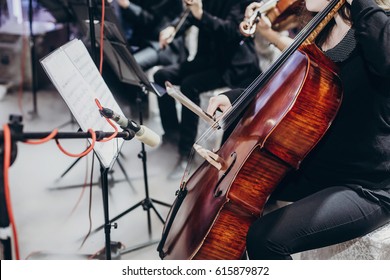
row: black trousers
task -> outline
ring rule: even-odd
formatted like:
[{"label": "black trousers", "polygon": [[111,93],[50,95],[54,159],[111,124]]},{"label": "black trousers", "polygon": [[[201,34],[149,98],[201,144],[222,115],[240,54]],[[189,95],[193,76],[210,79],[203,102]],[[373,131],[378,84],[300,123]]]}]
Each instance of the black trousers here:
[{"label": "black trousers", "polygon": [[[154,76],[154,81],[161,86],[165,88],[165,82],[168,81],[175,85],[179,85],[182,93],[186,95],[193,102],[198,105],[200,104],[200,93],[222,87],[226,85],[220,72],[206,61],[202,60],[195,60],[197,61],[185,62],[179,65],[171,65],[157,71]],[[196,139],[198,122],[198,116],[183,106],[181,112],[181,122],[179,123],[175,102],[173,98],[166,94],[158,99],[160,115],[163,129],[168,139],[170,135],[179,135],[179,153],[183,158],[188,156]]]},{"label": "black trousers", "polygon": [[[185,55],[185,50],[179,50],[174,46],[172,44],[164,49],[160,49],[157,44],[157,42],[150,42],[151,45],[143,48],[139,50],[133,54],[134,58],[140,67],[145,71],[157,65],[169,65],[178,63],[182,60]],[[183,52],[182,54],[179,52]]]},{"label": "black trousers", "polygon": [[[250,259],[291,259],[291,254],[335,244],[356,238],[364,235],[385,224],[390,221],[390,211],[379,199],[364,195],[364,191],[341,185],[337,185],[310,193],[316,188],[302,178],[292,187],[294,192],[300,192],[306,196],[287,206],[278,209],[265,215],[252,224],[247,235],[247,251]],[[272,198],[278,199],[279,194],[275,193]],[[282,191],[279,196],[286,200],[284,196]]]}]

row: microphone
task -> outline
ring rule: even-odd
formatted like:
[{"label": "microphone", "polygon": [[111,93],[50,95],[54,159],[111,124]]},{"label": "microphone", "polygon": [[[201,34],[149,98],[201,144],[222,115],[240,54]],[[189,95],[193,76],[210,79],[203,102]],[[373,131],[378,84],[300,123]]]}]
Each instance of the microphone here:
[{"label": "microphone", "polygon": [[160,136],[146,126],[137,124],[135,121],[127,119],[127,118],[121,115],[116,113],[112,110],[107,108],[102,107],[102,111],[101,109],[100,112],[103,116],[113,120],[123,129],[128,129],[134,132],[137,139],[143,143],[149,146],[153,147],[157,146],[160,142]]}]

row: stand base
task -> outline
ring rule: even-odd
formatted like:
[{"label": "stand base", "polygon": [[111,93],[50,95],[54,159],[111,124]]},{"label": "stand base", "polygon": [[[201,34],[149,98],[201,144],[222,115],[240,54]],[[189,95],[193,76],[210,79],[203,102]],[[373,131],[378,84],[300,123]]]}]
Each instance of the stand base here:
[{"label": "stand base", "polygon": [[[150,225],[151,227],[149,215],[150,217],[150,209],[153,209],[155,213],[161,222],[164,224],[165,222],[161,215],[154,206],[153,203],[156,203],[162,205],[162,206],[171,207],[171,205],[151,198],[149,198],[141,201],[131,207],[115,217],[108,221],[111,224],[128,213],[134,210],[140,206],[142,206],[143,210],[147,211],[148,213],[148,217],[149,235],[151,234],[150,231]],[[91,232],[91,234],[95,233],[101,230],[106,226],[102,225],[97,228]]]},{"label": "stand base", "polygon": [[[111,176],[112,178],[107,182],[111,185],[109,186],[114,186],[115,183],[125,182],[126,181],[134,192],[136,193],[135,187],[133,185],[120,160],[118,158],[117,161],[118,165],[122,172],[125,178],[124,179],[116,180],[113,179],[113,169],[108,172]],[[69,185],[67,186],[55,187],[49,188],[49,190],[61,190],[77,188],[84,187],[84,184],[77,184],[73,185]],[[57,182],[67,174],[78,162],[81,158],[78,158],[78,159],[74,161],[70,167],[56,180]],[[91,184],[93,186],[98,185],[100,185],[100,180],[97,182],[95,182]],[[91,185],[90,184],[86,184],[89,185]]]},{"label": "stand base", "polygon": [[[56,187],[52,187],[48,189],[51,191],[66,190],[71,189],[84,187],[86,185],[82,184],[76,184],[75,185],[71,185]],[[109,184],[112,188],[116,183],[120,183],[128,180],[124,179],[120,179],[122,180],[109,180]],[[91,186],[89,185],[96,186],[100,186],[100,181],[96,182],[94,182],[91,184],[92,183],[87,183],[86,186]],[[131,188],[134,190],[134,187]]]},{"label": "stand base", "polygon": [[[106,249],[104,248],[93,254],[61,253],[55,252],[41,251],[31,254],[26,258],[29,260],[105,260],[106,258],[105,253],[106,255]],[[111,242],[111,259],[116,260],[121,260],[121,253],[120,249],[124,246],[119,242]]]},{"label": "stand base", "polygon": [[152,245],[160,243],[159,242],[159,240],[155,240],[151,241],[134,246],[124,249],[119,251],[119,254],[122,255],[133,252],[138,250],[143,249]]},{"label": "stand base", "polygon": [[[44,251],[39,251],[31,254],[25,259],[30,260],[106,260],[106,250],[107,249],[103,248],[94,254],[87,254],[67,253]],[[158,244],[159,240],[152,240],[148,242],[142,243],[138,245],[123,249],[123,245],[119,242],[111,241],[111,260],[122,260],[121,256],[132,252],[146,248],[155,244]]]}]

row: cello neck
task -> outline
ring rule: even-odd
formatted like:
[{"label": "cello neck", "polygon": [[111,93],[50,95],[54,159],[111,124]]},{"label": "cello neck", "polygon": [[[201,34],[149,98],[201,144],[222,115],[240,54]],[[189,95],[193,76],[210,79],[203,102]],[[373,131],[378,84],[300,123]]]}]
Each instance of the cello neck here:
[{"label": "cello neck", "polygon": [[345,0],[338,0],[338,3],[335,3],[335,5],[325,16],[318,24],[315,28],[309,35],[303,43],[304,45],[308,44],[312,44],[321,32],[330,21],[336,14],[345,3]]}]

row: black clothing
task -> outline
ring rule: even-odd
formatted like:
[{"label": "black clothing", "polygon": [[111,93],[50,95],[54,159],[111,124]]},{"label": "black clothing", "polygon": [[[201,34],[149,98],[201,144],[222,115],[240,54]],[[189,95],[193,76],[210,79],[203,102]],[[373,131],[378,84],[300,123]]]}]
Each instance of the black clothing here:
[{"label": "black clothing", "polygon": [[149,45],[149,41],[158,41],[160,31],[169,25],[171,21],[180,15],[183,9],[182,0],[130,0],[130,6],[126,9],[120,9],[125,26],[126,25],[132,29],[132,33],[129,39],[130,44],[142,47]]},{"label": "black clothing", "polygon": [[353,28],[338,45],[324,53],[341,67],[339,74],[343,87],[343,99],[341,107],[329,130],[315,148],[302,163],[300,170],[287,177],[270,198],[297,202],[270,213],[259,219],[250,228],[247,238],[248,256],[254,259],[289,259],[291,254],[315,248],[331,245],[364,235],[390,221],[390,54],[389,50],[390,40],[390,19],[383,10],[378,7],[374,0],[354,0],[351,9]]},{"label": "black clothing", "polygon": [[[238,27],[243,18],[245,8],[251,2],[247,0],[203,0],[203,16],[199,21],[190,14],[178,35],[191,25],[196,25],[199,29],[197,53],[193,61],[170,66],[159,70],[154,76],[155,82],[164,87],[165,81],[181,86],[181,91],[195,103],[200,104],[199,93],[225,86],[234,87],[244,87],[254,80],[260,72],[252,40],[242,40]],[[179,153],[184,157],[188,156],[196,137],[198,117],[186,108],[182,108],[182,121],[179,126],[174,99],[166,95],[158,99],[162,123],[165,134],[180,134],[179,147]]]},{"label": "black clothing", "polygon": [[145,70],[157,65],[168,65],[181,62],[187,57],[187,53],[185,49],[183,39],[179,38],[175,39],[169,46],[161,50],[158,43],[160,31],[169,25],[170,22],[180,15],[183,10],[182,0],[132,0],[128,9],[120,8],[122,22],[129,45],[132,47],[135,59],[142,69]]},{"label": "black clothing", "polygon": [[[247,235],[247,245],[248,255],[250,259],[291,259],[291,254],[344,242],[364,235],[387,223],[390,219],[390,211],[378,203],[367,199],[348,187],[335,185],[324,189],[284,207],[265,215],[252,224]],[[309,188],[315,186],[302,183],[297,188]]]},{"label": "black clothing", "polygon": [[[332,125],[324,138],[309,157],[305,161],[301,171],[312,180],[318,182],[337,183],[362,184],[371,189],[390,187],[390,54],[389,50],[390,38],[390,21],[384,12],[378,8],[374,12],[374,5],[371,1],[354,1],[351,10],[354,21],[354,31],[349,32],[345,38],[334,48],[325,53],[333,60],[339,61],[340,70],[339,74],[343,87],[343,100],[339,111]],[[357,46],[348,56],[347,46],[353,36],[356,36]],[[384,25],[387,20],[387,27]]]},{"label": "black clothing", "polygon": [[[156,73],[154,78],[156,83],[163,84],[166,80],[174,84],[180,84],[181,91],[196,104],[200,105],[200,99],[199,94],[208,90],[221,87],[225,85],[219,72],[215,67],[211,68],[205,67],[201,64],[187,63],[183,63],[180,68],[176,65],[168,66],[161,71],[161,70]],[[169,139],[172,143],[180,142],[178,147],[180,156],[186,158],[190,153],[197,135],[198,117],[191,111],[186,108],[182,107],[181,118],[181,125],[179,122],[177,114],[175,100],[171,97],[166,95],[158,99],[158,102],[162,125],[164,129],[165,137]],[[191,65],[191,67],[184,67],[187,65]]]}]

